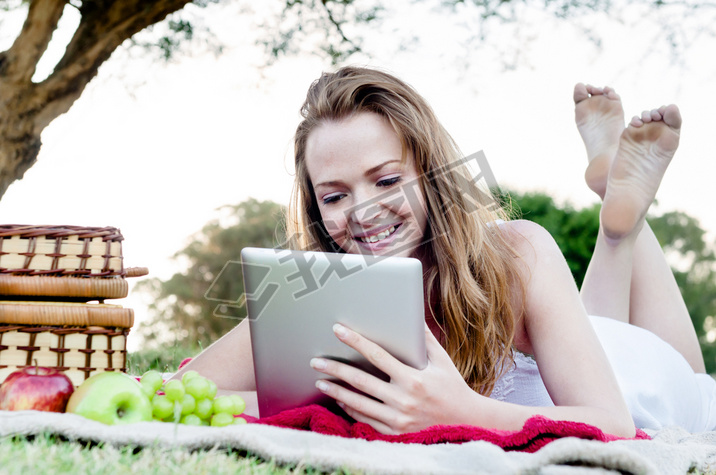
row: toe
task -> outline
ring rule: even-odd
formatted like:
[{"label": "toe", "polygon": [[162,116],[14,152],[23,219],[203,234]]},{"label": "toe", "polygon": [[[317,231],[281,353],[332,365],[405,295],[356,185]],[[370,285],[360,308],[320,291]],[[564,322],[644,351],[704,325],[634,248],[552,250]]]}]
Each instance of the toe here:
[{"label": "toe", "polygon": [[645,124],[644,123],[642,120],[642,118],[638,116],[635,116],[631,119],[630,124],[631,126],[638,127],[639,127]]},{"label": "toe", "polygon": [[604,94],[610,99],[614,100],[618,100],[621,98],[620,97],[613,88],[612,88],[608,86],[604,88]]},{"label": "toe", "polygon": [[575,85],[573,97],[575,103],[578,103],[588,98],[589,98],[589,93],[586,87],[582,82]]},{"label": "toe", "polygon": [[589,84],[586,86],[589,93],[593,95],[600,95],[604,93],[604,92],[603,88],[594,86]]},{"label": "toe", "polygon": [[663,119],[666,124],[673,128],[677,129],[681,128],[682,120],[679,109],[676,105],[672,104],[665,107],[663,114]]}]

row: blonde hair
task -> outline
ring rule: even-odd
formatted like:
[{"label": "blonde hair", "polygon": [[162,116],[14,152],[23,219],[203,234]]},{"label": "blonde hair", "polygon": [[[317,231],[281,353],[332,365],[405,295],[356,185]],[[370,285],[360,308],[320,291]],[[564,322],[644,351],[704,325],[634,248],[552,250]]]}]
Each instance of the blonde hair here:
[{"label": "blonde hair", "polygon": [[286,221],[290,248],[343,252],[331,238],[323,225],[305,162],[306,142],[311,132],[323,122],[340,120],[362,112],[376,113],[387,119],[403,144],[404,155],[412,151],[428,214],[428,224],[421,251],[425,266],[424,277],[426,294],[433,316],[443,331],[443,345],[467,383],[481,394],[489,395],[496,381],[512,360],[512,346],[515,332],[516,310],[512,293],[516,288],[523,291],[516,269],[515,254],[493,221],[507,218],[501,208],[489,208],[494,201],[489,194],[473,187],[466,192],[464,184],[472,184],[472,175],[466,165],[459,165],[462,156],[453,140],[437,119],[431,107],[412,87],[391,75],[375,69],[344,67],[333,73],[324,73],[310,88],[301,110],[302,120],[295,134],[295,183]]}]

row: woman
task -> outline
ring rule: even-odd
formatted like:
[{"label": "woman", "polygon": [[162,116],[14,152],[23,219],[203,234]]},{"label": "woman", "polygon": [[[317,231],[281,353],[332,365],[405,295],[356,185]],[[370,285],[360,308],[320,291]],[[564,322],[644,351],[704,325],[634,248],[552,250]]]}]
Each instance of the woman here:
[{"label": "woman", "polygon": [[[340,362],[315,357],[310,364],[327,377],[341,379],[360,392],[321,378],[316,386],[334,399],[351,416],[385,433],[413,432],[435,424],[467,424],[516,431],[533,415],[590,423],[613,435],[633,437],[635,424],[645,427],[676,421],[698,431],[714,427],[708,410],[715,384],[694,374],[704,368],[692,328],[670,271],[644,218],[677,145],[681,119],[675,106],[652,111],[617,132],[621,104],[613,91],[577,85],[577,119],[590,159],[587,181],[604,199],[597,247],[580,296],[564,259],[549,233],[529,221],[509,221],[485,204],[485,195],[475,188],[467,194],[464,184],[470,182],[469,170],[458,164],[462,155],[423,99],[402,81],[381,71],[349,67],[323,76],[310,88],[295,139],[296,183],[288,220],[291,248],[418,257],[425,271],[427,367],[421,371],[405,366],[376,345],[347,328],[336,326],[336,336],[391,377],[388,383]],[[255,404],[250,342],[245,321],[187,366],[215,380],[221,389],[237,391]],[[681,375],[685,356],[694,368],[678,382],[699,388],[698,398],[685,399],[678,393],[644,400],[640,384],[624,384],[623,373],[649,382],[658,393],[664,388],[652,384],[656,367],[649,361],[620,362],[603,350],[623,346],[610,338],[627,330],[632,345],[655,344],[674,374]],[[684,403],[702,405],[687,415],[659,409]],[[634,324],[662,334],[667,343]],[[610,318],[589,318],[587,312]]]}]

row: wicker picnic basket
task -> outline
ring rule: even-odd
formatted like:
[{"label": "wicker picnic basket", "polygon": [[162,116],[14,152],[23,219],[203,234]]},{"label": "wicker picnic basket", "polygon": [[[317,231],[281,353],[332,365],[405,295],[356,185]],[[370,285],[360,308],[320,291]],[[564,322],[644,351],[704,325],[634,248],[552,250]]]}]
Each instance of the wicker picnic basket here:
[{"label": "wicker picnic basket", "polygon": [[121,244],[123,237],[117,228],[105,227],[0,225],[0,382],[17,369],[36,364],[64,371],[76,386],[95,373],[105,371],[126,371],[126,340],[133,323],[133,310],[116,305],[105,303],[105,299],[125,298],[129,292],[125,277],[146,275],[146,268],[124,268]]}]

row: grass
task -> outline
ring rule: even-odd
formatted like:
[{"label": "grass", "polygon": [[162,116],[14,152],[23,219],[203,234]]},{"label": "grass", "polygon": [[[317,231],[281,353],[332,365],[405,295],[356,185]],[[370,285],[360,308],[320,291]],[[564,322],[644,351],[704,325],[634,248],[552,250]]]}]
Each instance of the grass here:
[{"label": "grass", "polygon": [[[110,446],[67,441],[52,435],[41,435],[29,438],[17,436],[0,438],[0,475],[55,474],[97,475],[121,473],[151,474],[231,474],[238,473],[261,474],[318,474],[325,473],[300,464],[296,466],[282,466],[254,455],[227,449],[218,449],[193,451],[177,448],[141,448],[131,447],[117,448]],[[183,359],[198,354],[201,349],[175,347],[158,350],[146,350],[128,354],[128,374],[140,375],[150,369],[166,372],[174,372]],[[332,473],[345,474],[349,472],[339,471]]]},{"label": "grass", "polygon": [[[0,473],[4,475],[51,474],[96,475],[133,473],[138,474],[150,473],[155,474],[233,474],[238,473],[261,474],[318,474],[322,472],[304,466],[282,467],[271,461],[265,461],[257,457],[227,450],[218,449],[195,451],[177,449],[145,448],[140,450],[131,447],[117,448],[109,446],[93,445],[64,441],[50,435],[44,435],[29,439],[18,437],[8,437],[0,439]],[[348,472],[338,471],[334,474],[344,474]]]},{"label": "grass", "polygon": [[154,369],[163,372],[175,372],[182,361],[188,357],[193,357],[199,354],[201,350],[200,348],[191,348],[178,345],[175,345],[170,348],[151,349],[128,353],[127,360],[127,373],[135,375],[140,375],[149,370]]}]

